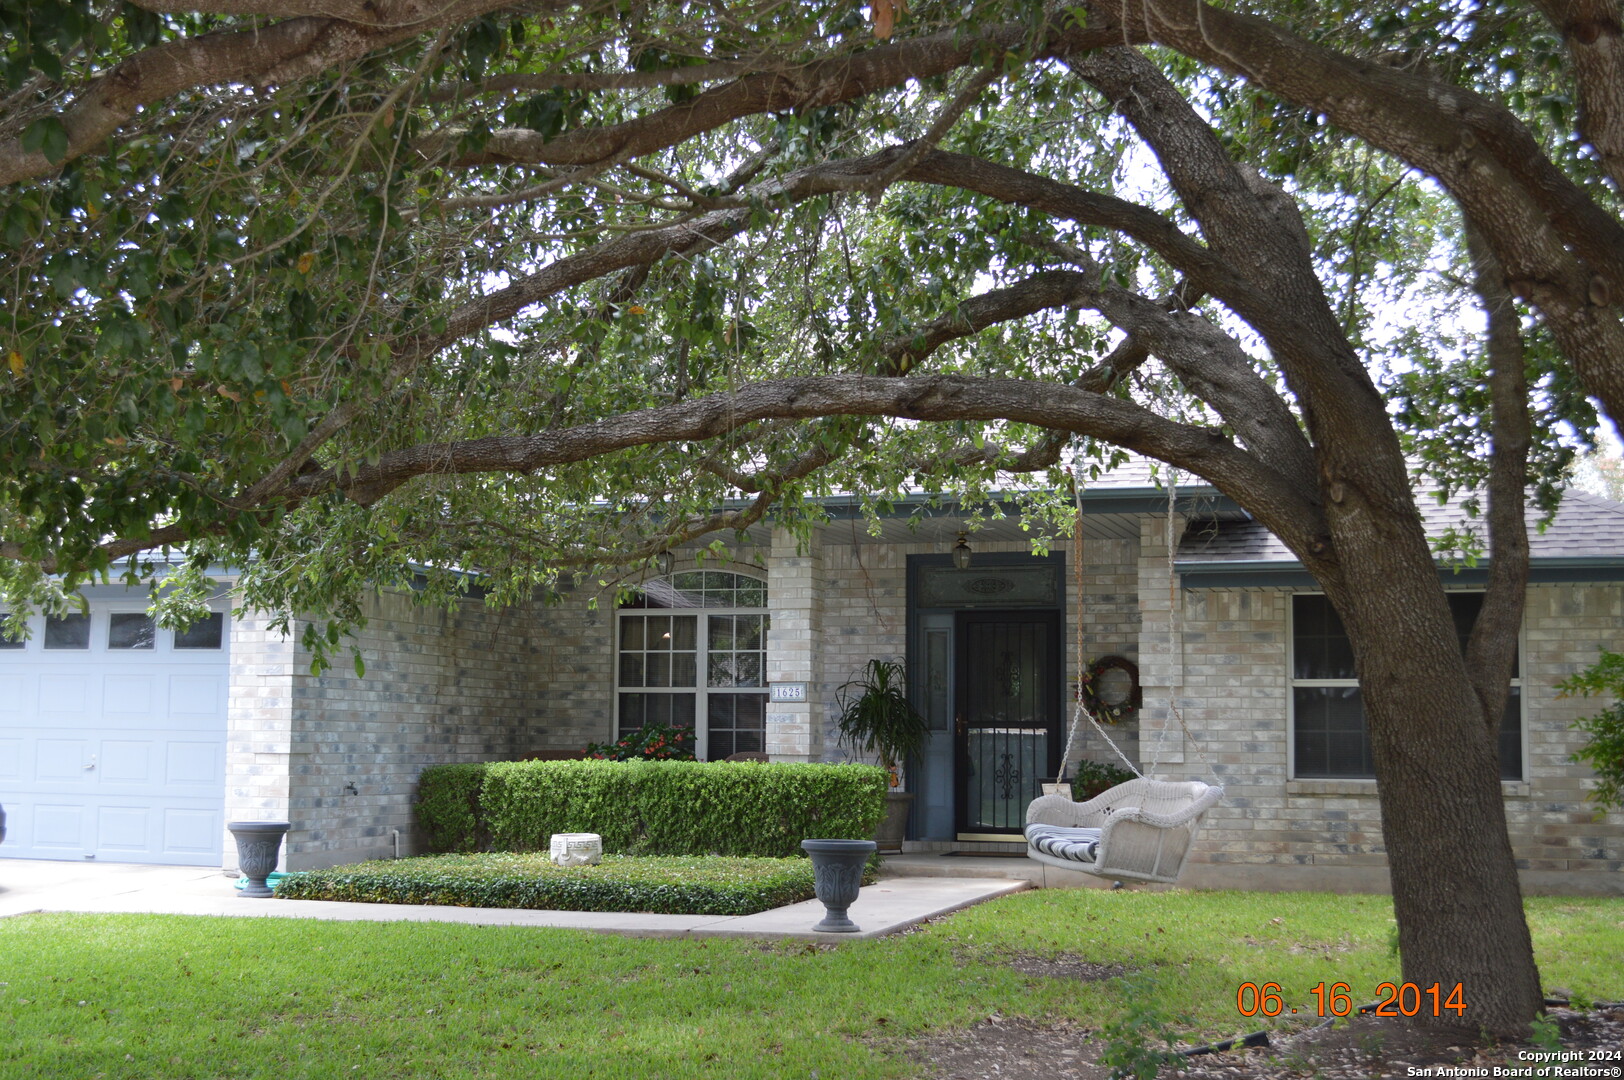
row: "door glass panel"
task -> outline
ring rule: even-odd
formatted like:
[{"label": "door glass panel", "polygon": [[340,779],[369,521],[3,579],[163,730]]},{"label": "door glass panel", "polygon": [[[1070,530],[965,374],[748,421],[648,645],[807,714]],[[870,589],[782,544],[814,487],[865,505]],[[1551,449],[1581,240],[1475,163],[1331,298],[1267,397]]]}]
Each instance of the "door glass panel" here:
[{"label": "door glass panel", "polygon": [[223,639],[223,613],[215,612],[205,616],[182,631],[176,631],[174,637],[174,649],[221,649]]}]

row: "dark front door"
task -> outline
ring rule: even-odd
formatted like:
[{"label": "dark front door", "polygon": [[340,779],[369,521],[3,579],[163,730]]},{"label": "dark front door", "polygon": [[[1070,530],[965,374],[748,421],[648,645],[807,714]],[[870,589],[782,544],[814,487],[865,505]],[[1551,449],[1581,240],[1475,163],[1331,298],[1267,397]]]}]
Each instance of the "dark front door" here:
[{"label": "dark front door", "polygon": [[1060,751],[1059,680],[1059,620],[1056,612],[969,612],[958,612],[956,624],[957,687],[955,741],[958,786],[957,827],[960,834],[1017,834],[1022,830],[1027,804],[1040,793],[1039,778],[1055,775]]}]

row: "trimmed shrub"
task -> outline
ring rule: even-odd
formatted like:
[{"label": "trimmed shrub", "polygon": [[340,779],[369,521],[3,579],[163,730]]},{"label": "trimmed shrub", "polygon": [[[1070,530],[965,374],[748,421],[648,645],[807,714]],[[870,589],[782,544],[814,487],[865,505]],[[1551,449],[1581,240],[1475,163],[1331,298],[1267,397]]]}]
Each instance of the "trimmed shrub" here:
[{"label": "trimmed shrub", "polygon": [[424,769],[419,777],[414,813],[428,850],[439,852],[468,852],[484,850],[489,847],[490,835],[480,810],[480,793],[489,763],[467,763],[434,766]]},{"label": "trimmed shrub", "polygon": [[545,854],[493,853],[437,856],[364,863],[290,875],[277,886],[277,898],[499,908],[712,915],[745,915],[809,899],[814,895],[810,861],[799,859],[688,857],[637,858],[607,855],[598,867],[553,867]]},{"label": "trimmed shrub", "polygon": [[800,841],[805,838],[871,838],[884,811],[888,779],[882,769],[863,765],[583,761],[492,763],[486,772],[479,806],[496,848],[509,851],[545,850],[553,833],[592,832],[602,836],[605,852],[651,855],[801,856]]}]

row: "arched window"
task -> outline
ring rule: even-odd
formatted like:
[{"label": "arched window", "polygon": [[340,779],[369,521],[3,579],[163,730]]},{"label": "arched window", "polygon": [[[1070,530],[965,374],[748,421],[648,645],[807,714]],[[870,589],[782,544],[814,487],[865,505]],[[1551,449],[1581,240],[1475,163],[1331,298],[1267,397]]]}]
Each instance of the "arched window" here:
[{"label": "arched window", "polygon": [[696,728],[697,756],[702,760],[719,760],[735,753],[765,751],[767,598],[766,582],[740,574],[710,570],[680,572],[644,583],[633,598],[621,604],[618,613],[617,713],[618,731],[624,733],[650,723]]}]

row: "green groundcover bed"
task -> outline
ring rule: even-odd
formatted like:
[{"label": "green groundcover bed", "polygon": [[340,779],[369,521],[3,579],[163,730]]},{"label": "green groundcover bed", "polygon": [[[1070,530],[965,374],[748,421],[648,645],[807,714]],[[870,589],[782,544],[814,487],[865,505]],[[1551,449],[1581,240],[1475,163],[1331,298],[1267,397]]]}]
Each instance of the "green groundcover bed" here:
[{"label": "green groundcover bed", "polygon": [[599,866],[555,867],[545,853],[487,853],[446,855],[362,863],[291,875],[276,886],[277,898],[475,907],[713,915],[745,915],[813,898],[812,866],[807,859],[709,856],[604,856]]}]

